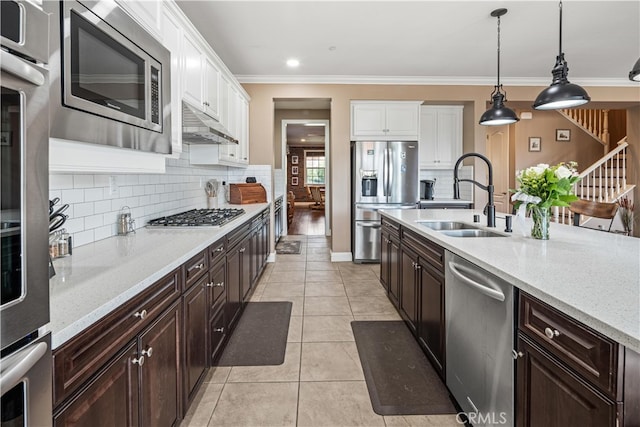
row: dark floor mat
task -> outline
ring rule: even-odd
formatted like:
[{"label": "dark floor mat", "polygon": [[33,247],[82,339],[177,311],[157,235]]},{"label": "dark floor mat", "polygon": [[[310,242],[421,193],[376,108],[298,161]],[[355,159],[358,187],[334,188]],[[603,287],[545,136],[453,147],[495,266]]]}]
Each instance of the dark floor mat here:
[{"label": "dark floor mat", "polygon": [[427,359],[416,341],[403,321],[353,321],[351,324],[374,411],[380,415],[420,415],[453,414],[457,412],[446,387]]},{"label": "dark floor mat", "polygon": [[248,302],[241,317],[228,342],[217,364],[219,366],[250,366],[279,365],[284,362],[289,325],[292,307],[292,302]]},{"label": "dark floor mat", "polygon": [[276,254],[301,254],[301,241],[280,241],[276,246]]}]

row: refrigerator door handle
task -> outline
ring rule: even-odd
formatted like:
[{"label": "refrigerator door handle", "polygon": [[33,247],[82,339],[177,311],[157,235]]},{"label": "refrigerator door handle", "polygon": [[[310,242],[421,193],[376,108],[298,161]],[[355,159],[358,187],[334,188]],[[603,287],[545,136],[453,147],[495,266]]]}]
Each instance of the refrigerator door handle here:
[{"label": "refrigerator door handle", "polygon": [[391,148],[387,148],[386,150],[387,156],[387,161],[388,165],[387,172],[387,184],[388,188],[387,192],[387,196],[391,197],[392,195],[392,184],[393,186],[392,177],[394,172],[393,169],[393,163],[391,158],[392,152]]},{"label": "refrigerator door handle", "polygon": [[383,196],[387,197],[387,174],[388,166],[387,149],[385,148],[383,153],[383,163],[382,180],[383,192]]}]

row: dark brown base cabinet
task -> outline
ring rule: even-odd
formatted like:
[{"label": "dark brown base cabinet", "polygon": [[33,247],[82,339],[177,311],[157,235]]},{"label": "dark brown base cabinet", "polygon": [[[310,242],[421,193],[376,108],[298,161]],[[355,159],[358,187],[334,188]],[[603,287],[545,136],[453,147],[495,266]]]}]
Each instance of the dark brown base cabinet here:
[{"label": "dark brown base cabinet", "polygon": [[445,332],[444,301],[444,249],[424,239],[410,230],[406,230],[387,218],[383,218],[381,234],[382,239],[380,281],[387,290],[389,299],[395,306],[441,377],[445,377]]},{"label": "dark brown base cabinet", "polygon": [[195,396],[207,372],[222,351],[229,335],[265,266],[270,247],[269,230],[270,222],[268,208],[200,253],[92,326],[54,351],[54,426],[106,426],[177,426]]},{"label": "dark brown base cabinet", "polygon": [[181,416],[180,358],[181,306],[178,300],[149,327],[144,331],[102,370],[74,397],[54,415],[54,426],[171,426],[176,425]]},{"label": "dark brown base cabinet", "polygon": [[517,350],[517,366],[516,419],[518,427],[615,427],[640,427],[640,355],[622,346],[548,305],[522,292],[520,293]]}]

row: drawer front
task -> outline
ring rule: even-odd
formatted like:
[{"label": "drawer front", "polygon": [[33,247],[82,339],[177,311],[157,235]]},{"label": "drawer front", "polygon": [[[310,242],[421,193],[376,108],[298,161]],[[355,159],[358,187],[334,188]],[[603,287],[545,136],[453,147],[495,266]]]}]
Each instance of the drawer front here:
[{"label": "drawer front", "polygon": [[184,264],[185,270],[185,290],[189,289],[193,284],[197,282],[199,278],[203,276],[207,272],[209,268],[209,264],[208,255],[206,251],[202,251],[188,261]]},{"label": "drawer front", "polygon": [[397,223],[386,218],[387,217],[382,217],[381,221],[382,227],[388,228],[387,229],[389,233],[389,234],[399,238],[400,232],[400,225]]},{"label": "drawer front", "polygon": [[221,260],[223,260],[225,255],[225,240],[223,239],[213,244],[209,248],[209,265],[212,266]]},{"label": "drawer front", "polygon": [[403,229],[402,236],[402,243],[417,252],[420,257],[434,266],[439,272],[444,272],[444,249],[441,247],[429,241],[423,237],[411,231]]},{"label": "drawer front", "polygon": [[618,352],[618,344],[555,309],[528,295],[521,293],[520,304],[519,328],[543,347],[568,365],[585,378],[615,398],[617,382]]},{"label": "drawer front", "polygon": [[227,250],[231,249],[241,241],[242,241],[249,232],[251,228],[252,221],[248,221],[237,229],[233,231],[226,236],[227,244]]},{"label": "drawer front", "polygon": [[218,306],[224,305],[226,298],[226,265],[224,262],[220,262],[213,267],[210,271],[209,277],[210,291],[209,305],[211,310],[214,311],[218,309]]},{"label": "drawer front", "polygon": [[134,338],[141,330],[147,326],[165,309],[181,295],[180,270],[178,269],[154,284],[140,294],[81,333],[53,352],[54,377],[54,406],[58,405],[74,391],[93,375],[115,354],[128,342]]}]

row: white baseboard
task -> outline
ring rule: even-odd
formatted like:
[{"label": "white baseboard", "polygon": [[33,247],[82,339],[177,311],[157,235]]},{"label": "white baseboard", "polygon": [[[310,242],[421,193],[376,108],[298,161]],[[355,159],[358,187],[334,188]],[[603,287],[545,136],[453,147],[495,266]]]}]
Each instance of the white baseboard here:
[{"label": "white baseboard", "polygon": [[268,257],[267,259],[267,263],[274,263],[276,260],[276,252],[271,252]]},{"label": "white baseboard", "polygon": [[351,252],[331,252],[331,262],[351,262],[352,260],[352,256]]}]

